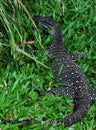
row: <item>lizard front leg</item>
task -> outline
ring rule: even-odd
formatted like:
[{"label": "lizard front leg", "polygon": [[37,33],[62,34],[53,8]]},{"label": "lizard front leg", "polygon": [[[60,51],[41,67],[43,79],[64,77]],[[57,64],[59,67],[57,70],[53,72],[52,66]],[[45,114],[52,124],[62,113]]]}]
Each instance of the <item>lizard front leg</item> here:
[{"label": "lizard front leg", "polygon": [[73,52],[69,53],[69,55],[73,61],[77,60],[79,58],[77,57],[83,58],[84,56],[84,52]]}]

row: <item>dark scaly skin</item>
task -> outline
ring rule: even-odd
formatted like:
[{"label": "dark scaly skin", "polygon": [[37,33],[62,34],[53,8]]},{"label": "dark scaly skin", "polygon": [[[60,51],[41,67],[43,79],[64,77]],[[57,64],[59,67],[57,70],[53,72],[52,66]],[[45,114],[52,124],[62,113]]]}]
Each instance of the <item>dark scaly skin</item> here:
[{"label": "dark scaly skin", "polygon": [[[67,127],[73,124],[78,121],[79,121],[84,117],[85,117],[87,113],[90,106],[91,101],[95,99],[96,99],[96,90],[88,90],[88,83],[87,79],[85,75],[75,63],[73,60],[76,59],[77,56],[73,54],[73,55],[68,54],[68,53],[65,49],[63,45],[62,36],[62,34],[61,29],[59,25],[49,18],[45,17],[37,16],[36,18],[35,16],[35,21],[39,22],[44,28],[48,30],[51,35],[54,36],[54,39],[50,46],[49,51],[49,58],[54,58],[54,62],[52,67],[52,71],[54,75],[54,76],[57,80],[58,81],[62,83],[68,84],[70,86],[64,87],[63,86],[57,87],[52,89],[59,94],[67,94],[69,97],[74,99],[74,112],[70,115],[66,117],[62,120],[57,120],[57,122],[63,122],[65,127]],[[61,72],[58,78],[58,73],[61,67],[62,67]]]}]

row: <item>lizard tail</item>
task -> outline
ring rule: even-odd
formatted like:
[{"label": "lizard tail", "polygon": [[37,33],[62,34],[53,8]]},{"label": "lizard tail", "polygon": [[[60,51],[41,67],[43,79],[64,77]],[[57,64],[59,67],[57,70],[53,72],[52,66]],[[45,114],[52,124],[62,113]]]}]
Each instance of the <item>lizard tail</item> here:
[{"label": "lizard tail", "polygon": [[[75,99],[74,110],[74,112],[70,115],[64,118],[62,122],[63,122],[65,127],[67,127],[79,121],[86,116],[87,113],[90,106],[90,103],[88,102],[88,98],[86,98],[82,100],[81,99],[77,100],[79,99]],[[85,104],[86,104],[86,105],[85,106]]]}]

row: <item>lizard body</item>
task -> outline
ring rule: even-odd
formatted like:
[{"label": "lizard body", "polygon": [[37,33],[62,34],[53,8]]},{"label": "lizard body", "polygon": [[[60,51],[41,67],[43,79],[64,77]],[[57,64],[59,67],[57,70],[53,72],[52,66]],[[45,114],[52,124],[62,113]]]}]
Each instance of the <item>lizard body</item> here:
[{"label": "lizard body", "polygon": [[[73,54],[71,58],[71,56],[66,50],[64,47],[62,37],[62,32],[60,26],[55,22],[49,18],[40,16],[36,16],[38,17],[35,17],[35,21],[40,23],[44,28],[46,30],[48,30],[51,35],[54,36],[54,39],[51,44],[49,48],[49,58],[54,58],[52,69],[53,74],[54,76],[57,80],[58,81],[62,83],[68,84],[70,86],[64,87],[62,86],[51,89],[53,90],[59,94],[67,94],[69,97],[74,99],[74,112],[70,115],[61,120],[57,120],[57,122],[63,122],[65,127],[67,127],[82,119],[82,118],[86,116],[87,113],[90,106],[91,101],[95,99],[96,99],[96,90],[89,90],[88,87],[88,83],[87,79],[85,75],[82,71],[75,63],[73,60],[74,59],[74,55]],[[61,67],[62,67],[60,75],[58,76],[59,71]]]}]

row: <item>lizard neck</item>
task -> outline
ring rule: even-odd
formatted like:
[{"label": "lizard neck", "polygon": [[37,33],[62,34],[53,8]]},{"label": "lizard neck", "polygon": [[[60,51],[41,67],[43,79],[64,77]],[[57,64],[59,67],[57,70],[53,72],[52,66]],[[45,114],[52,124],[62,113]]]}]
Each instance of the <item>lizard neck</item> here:
[{"label": "lizard neck", "polygon": [[54,41],[57,43],[55,44],[59,44],[63,43],[62,34],[61,28],[58,26],[55,28],[55,34]]},{"label": "lizard neck", "polygon": [[67,52],[65,48],[64,48],[62,36],[62,32],[60,27],[55,27],[54,35],[54,39],[51,44],[49,50],[49,57],[51,58],[55,58],[59,56],[60,57],[61,55],[61,57],[65,55],[66,55]]},{"label": "lizard neck", "polygon": [[51,47],[52,45],[54,50],[56,49],[57,50],[61,49],[59,50],[63,50],[64,46],[63,45],[62,32],[60,27],[58,26],[56,26],[54,32],[54,38],[52,42],[52,43]]}]

